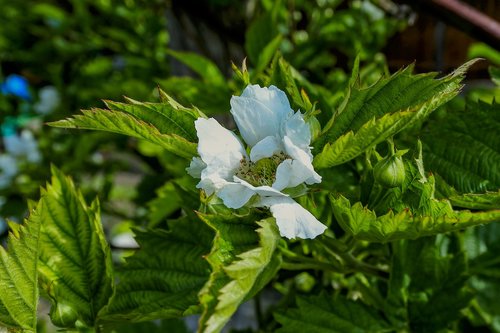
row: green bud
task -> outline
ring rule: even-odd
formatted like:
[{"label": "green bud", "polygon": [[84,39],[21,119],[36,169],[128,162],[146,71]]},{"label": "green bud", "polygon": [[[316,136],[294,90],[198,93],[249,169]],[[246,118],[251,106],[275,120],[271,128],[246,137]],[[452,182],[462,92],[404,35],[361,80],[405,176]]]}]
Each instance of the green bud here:
[{"label": "green bud", "polygon": [[405,170],[404,163],[402,157],[397,155],[393,155],[385,158],[379,161],[374,167],[373,172],[375,181],[383,186],[388,188],[392,188],[397,187],[402,185],[405,179]]},{"label": "green bud", "polygon": [[53,324],[59,327],[67,328],[71,328],[75,327],[75,323],[78,319],[78,315],[74,308],[67,304],[62,302],[60,302],[55,305],[52,305],[50,312],[50,317]]}]

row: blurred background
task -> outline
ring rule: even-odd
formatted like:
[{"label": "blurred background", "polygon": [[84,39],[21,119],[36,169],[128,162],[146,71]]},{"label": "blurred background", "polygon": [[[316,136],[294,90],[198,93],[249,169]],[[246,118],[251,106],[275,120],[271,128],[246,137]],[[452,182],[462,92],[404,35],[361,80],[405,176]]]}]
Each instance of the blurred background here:
[{"label": "blurred background", "polygon": [[129,232],[131,226],[155,226],[177,213],[179,205],[175,192],[182,188],[183,166],[169,154],[148,143],[108,133],[65,130],[48,127],[45,123],[75,114],[84,109],[104,107],[102,100],[122,100],[122,96],[144,101],[157,101],[157,86],[183,104],[196,106],[209,115],[223,115],[229,111],[229,96],[239,93],[243,87],[233,74],[232,63],[241,68],[243,63],[255,73],[266,70],[275,52],[280,52],[308,84],[321,86],[332,98],[326,103],[334,107],[341,98],[356,57],[360,58],[362,83],[368,86],[383,75],[414,63],[416,72],[438,71],[445,74],[475,56],[486,59],[471,69],[463,98],[481,98],[487,100],[499,97],[500,63],[500,4],[498,0],[457,1],[453,0],[423,1],[363,0],[103,0],[0,0],[0,211],[0,240],[5,238],[7,228],[6,221],[20,222],[27,213],[28,201],[38,199],[40,187],[49,179],[51,162],[74,178],[89,199],[99,195],[103,210],[105,227],[116,253],[123,253],[136,246]]}]

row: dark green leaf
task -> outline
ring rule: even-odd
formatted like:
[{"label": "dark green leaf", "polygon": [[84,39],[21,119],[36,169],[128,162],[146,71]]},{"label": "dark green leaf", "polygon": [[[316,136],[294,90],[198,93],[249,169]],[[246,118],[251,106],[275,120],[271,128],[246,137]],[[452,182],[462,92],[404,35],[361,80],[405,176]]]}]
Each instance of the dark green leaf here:
[{"label": "dark green leaf", "polygon": [[37,281],[38,277],[37,267],[40,242],[40,229],[42,221],[38,211],[40,204],[30,212],[32,213],[22,226],[12,224],[12,232],[9,234],[7,244],[7,252],[0,244],[0,332],[2,325],[14,331],[21,330],[24,332],[35,332],[37,323],[37,309],[39,293]]},{"label": "dark green leaf", "polygon": [[401,241],[393,243],[394,254],[391,269],[391,277],[390,281],[387,313],[392,317],[406,322],[411,332],[437,332],[447,327],[454,321],[459,319],[461,310],[467,306],[473,296],[466,287],[467,277],[466,259],[464,253],[459,251],[451,251],[450,247],[446,250],[452,252],[447,255],[441,255],[434,238],[429,237],[413,241]]},{"label": "dark green leaf", "polygon": [[385,332],[393,332],[389,325],[381,315],[360,301],[355,301],[349,300],[340,295],[333,297],[325,293],[319,296],[297,297],[297,308],[290,309],[283,313],[275,314],[276,320],[284,326],[276,331],[282,333],[308,332],[313,333],[352,333]]},{"label": "dark green leaf", "polygon": [[474,192],[495,191],[500,188],[500,104],[494,102],[490,104],[482,102],[468,102],[466,110],[459,112],[450,112],[438,122],[429,123],[426,133],[422,137],[425,163],[428,170],[438,174],[449,184],[460,192]]},{"label": "dark green leaf", "polygon": [[136,231],[136,239],[140,246],[139,250],[132,256],[126,259],[126,264],[119,273],[120,283],[117,284],[116,292],[106,310],[105,319],[119,320],[142,321],[163,318],[179,317],[199,312],[200,308],[197,295],[209,277],[210,267],[203,257],[209,252],[213,235],[210,229],[194,216],[190,216],[169,222],[169,231],[158,230]]}]

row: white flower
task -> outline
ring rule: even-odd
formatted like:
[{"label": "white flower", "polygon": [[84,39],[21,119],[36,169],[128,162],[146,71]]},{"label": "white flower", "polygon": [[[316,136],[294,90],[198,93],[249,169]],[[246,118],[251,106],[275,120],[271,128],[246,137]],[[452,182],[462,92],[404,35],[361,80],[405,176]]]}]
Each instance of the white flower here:
[{"label": "white flower", "polygon": [[23,130],[20,135],[15,133],[4,137],[3,139],[6,152],[13,156],[17,158],[24,158],[31,163],[37,163],[41,161],[42,157],[38,149],[37,142],[34,137],[32,132],[27,130]]},{"label": "white flower", "polygon": [[43,115],[47,115],[53,111],[59,106],[61,98],[57,89],[53,86],[46,86],[41,88],[39,92],[39,100],[33,107],[36,112]]},{"label": "white flower", "polygon": [[213,118],[208,119],[200,118],[194,122],[199,140],[198,147],[199,157],[194,157],[187,171],[191,176],[201,179],[197,186],[209,195],[214,194],[221,199],[227,207],[236,209],[245,206],[254,195],[253,207],[268,207],[275,218],[281,235],[288,238],[313,238],[326,231],[326,226],[322,224],[309,212],[282,191],[304,184],[321,183],[321,177],[314,171],[310,146],[311,136],[309,127],[305,122],[300,112],[294,113],[284,92],[273,86],[263,88],[257,85],[248,85],[241,96],[233,96],[230,102],[232,114],[243,138],[250,149],[248,154],[245,147],[235,134],[223,127]]},{"label": "white flower", "polygon": [[15,158],[9,155],[5,154],[0,154],[0,189],[7,188],[11,183],[13,179],[18,173],[18,167],[17,162]]}]

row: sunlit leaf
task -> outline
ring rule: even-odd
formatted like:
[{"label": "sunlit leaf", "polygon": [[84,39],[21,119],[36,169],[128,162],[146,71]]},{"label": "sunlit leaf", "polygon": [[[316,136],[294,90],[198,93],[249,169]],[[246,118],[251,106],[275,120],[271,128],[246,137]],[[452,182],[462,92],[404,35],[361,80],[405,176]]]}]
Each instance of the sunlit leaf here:
[{"label": "sunlit leaf", "polygon": [[80,322],[89,327],[94,327],[99,316],[99,312],[108,302],[113,290],[113,270],[111,260],[111,253],[104,234],[101,223],[99,202],[96,200],[88,207],[80,191],[76,189],[72,181],[60,171],[53,166],[51,183],[41,192],[41,198],[36,210],[37,216],[43,221],[40,238],[41,245],[40,250],[39,270],[42,287],[50,298],[54,306],[61,304],[71,307],[76,313]]},{"label": "sunlit leaf", "polygon": [[378,216],[372,211],[365,207],[359,202],[353,205],[343,196],[331,196],[331,202],[336,219],[343,229],[348,233],[359,239],[367,240],[377,242],[386,242],[401,239],[411,239],[459,230],[473,226],[481,225],[493,222],[500,222],[500,210],[473,212],[467,210],[453,211],[449,202],[440,202],[441,211],[433,215],[424,215],[412,213],[409,209],[396,213],[392,211],[384,215]]},{"label": "sunlit leaf", "polygon": [[50,123],[51,126],[58,127],[100,130],[122,134],[147,140],[161,146],[171,152],[185,158],[190,158],[196,154],[196,145],[197,137],[194,122],[200,115],[196,110],[188,109],[176,109],[168,103],[142,103],[127,98],[128,103],[121,103],[106,101],[107,106],[111,109],[100,109],[82,110],[82,115],[76,115],[71,118]]},{"label": "sunlit leaf", "polygon": [[[339,163],[351,155],[345,153],[347,157],[338,157],[333,153],[342,153],[342,147],[348,142],[357,146],[349,148],[360,153],[384,139],[397,133],[412,124],[428,116],[431,112],[457,95],[460,90],[464,72],[474,61],[465,64],[449,75],[437,80],[435,79],[436,73],[411,75],[412,67],[406,68],[387,78],[381,80],[372,86],[364,89],[356,88],[356,80],[352,81],[343,102],[336,111],[330,121],[326,124],[322,135],[315,144],[315,149],[319,151],[325,149],[321,165],[325,167]],[[364,143],[364,136],[369,133],[371,127],[377,133],[367,138],[369,143]],[[384,115],[386,115],[384,122],[389,122],[386,127],[378,125],[378,120],[382,121]],[[337,140],[341,140],[338,144],[341,148],[330,148]],[[403,116],[405,111],[410,113],[405,120]],[[395,122],[400,114],[400,122]],[[394,114],[392,118],[387,114]],[[390,123],[397,124],[390,127]],[[351,130],[353,134],[348,134]]]},{"label": "sunlit leaf", "polygon": [[38,213],[37,209],[33,209],[29,217],[24,224],[20,226],[13,224],[11,233],[9,234],[7,244],[7,250],[0,245],[0,332],[3,326],[14,331],[31,332],[35,332],[37,323],[37,309],[39,293],[37,279],[38,281],[38,274],[37,270],[40,241],[40,228],[42,221]]},{"label": "sunlit leaf", "polygon": [[279,267],[281,261],[275,252],[278,243],[281,238],[277,229],[277,227],[272,219],[267,219],[256,223],[261,227],[255,231],[259,236],[259,242],[257,246],[236,256],[235,260],[228,265],[221,268],[228,278],[228,282],[220,288],[215,306],[211,312],[205,312],[202,322],[205,326],[202,332],[219,332],[228,321],[242,303],[259,291],[273,278]]},{"label": "sunlit leaf", "polygon": [[207,259],[212,267],[212,273],[209,280],[199,295],[204,310],[200,321],[199,332],[219,332],[229,320],[240,304],[260,290],[274,275],[280,264],[280,260],[274,252],[280,238],[277,232],[277,228],[271,220],[265,220],[255,223],[255,216],[238,217],[230,216],[201,214],[200,217],[216,231],[216,235],[213,248]]}]

